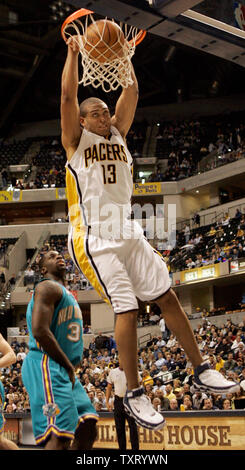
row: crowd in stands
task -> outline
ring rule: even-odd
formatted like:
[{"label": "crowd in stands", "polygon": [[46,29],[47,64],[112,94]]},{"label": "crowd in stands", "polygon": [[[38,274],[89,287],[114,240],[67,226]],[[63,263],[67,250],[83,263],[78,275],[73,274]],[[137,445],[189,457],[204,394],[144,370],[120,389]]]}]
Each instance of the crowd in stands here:
[{"label": "crowd in stands", "polygon": [[65,187],[65,167],[66,161],[65,152],[61,144],[60,139],[52,138],[46,138],[40,148],[38,155],[32,159],[32,164],[36,166],[37,170],[36,177],[33,184],[34,188],[39,189],[43,188],[56,187]]},{"label": "crowd in stands", "polygon": [[[232,116],[208,118],[208,119],[176,121],[163,123],[159,123],[159,128],[157,137],[156,156],[160,159],[168,159],[167,170],[163,173],[159,170],[149,176],[148,181],[174,181],[183,179],[192,176],[200,171],[207,171],[222,165],[229,163],[245,156],[245,125],[242,118],[239,113]],[[202,167],[199,168],[199,162],[210,153],[214,157]]]},{"label": "crowd in stands", "polygon": [[139,123],[135,122],[129,131],[128,135],[127,136],[127,144],[128,148],[132,155],[133,159],[142,157],[143,155],[143,148],[146,137],[146,133],[148,124],[146,120],[143,121]]},{"label": "crowd in stands", "polygon": [[198,226],[191,230],[189,225],[185,224],[182,230],[178,231],[176,235],[176,246],[171,250],[163,252],[166,256],[166,260],[170,266],[171,272],[179,271],[223,262],[232,261],[245,257],[245,215],[237,208],[235,216],[231,219],[227,213],[219,220],[215,223],[203,226]]},{"label": "crowd in stands", "polygon": [[[209,361],[212,368],[220,372],[228,379],[237,381],[240,385],[240,391],[232,394],[215,394],[195,392],[192,385],[193,375],[193,368],[176,338],[167,329],[158,336],[154,336],[146,345],[138,349],[138,365],[141,378],[146,393],[156,408],[161,411],[210,410],[222,410],[245,409],[245,317],[239,325],[233,324],[229,318],[220,328],[205,319],[194,331],[203,359]],[[105,391],[107,386],[107,376],[111,368],[118,367],[118,352],[114,338],[99,335],[91,340],[88,348],[84,350],[83,360],[77,369],[76,373],[97,411],[106,411]],[[21,368],[24,358],[28,352],[27,343],[14,340],[10,343],[17,355],[17,362],[11,366],[0,371],[1,379],[5,388],[6,401],[4,411],[8,413],[30,411],[29,399],[21,379]],[[114,394],[109,401],[113,406]]]}]

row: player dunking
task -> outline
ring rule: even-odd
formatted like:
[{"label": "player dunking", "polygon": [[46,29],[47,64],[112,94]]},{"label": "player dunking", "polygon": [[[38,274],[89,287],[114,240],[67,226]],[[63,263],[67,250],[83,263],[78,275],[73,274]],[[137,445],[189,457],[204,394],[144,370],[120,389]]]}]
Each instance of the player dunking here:
[{"label": "player dunking", "polygon": [[96,423],[98,416],[79,380],[75,375],[75,366],[79,364],[82,358],[83,346],[82,333],[83,329],[82,314],[78,304],[72,294],[66,289],[64,280],[66,269],[65,261],[58,252],[51,250],[43,255],[39,262],[41,272],[44,278],[36,287],[32,298],[28,305],[27,312],[27,323],[29,334],[29,352],[24,360],[22,368],[22,379],[29,395],[34,436],[38,445],[45,446],[45,450],[83,450],[90,450],[96,437]]},{"label": "player dunking", "polygon": [[[7,439],[3,436],[4,428],[4,423],[3,408],[5,399],[4,388],[2,382],[0,382],[0,450],[19,450],[16,444],[11,441]],[[16,356],[14,352],[11,347],[0,333],[0,351],[1,355],[0,362],[0,368],[5,368],[16,362]]]},{"label": "player dunking", "polygon": [[[67,42],[68,50],[62,78],[61,112],[62,142],[67,154],[67,177],[66,181],[70,223],[68,247],[75,264],[84,274],[103,299],[110,303],[116,314],[115,337],[122,364],[126,375],[128,388],[124,401],[125,407],[140,425],[152,429],[159,429],[165,424],[162,415],[154,410],[149,399],[145,396],[143,388],[139,386],[137,370],[137,314],[138,308],[137,297],[144,301],[154,301],[159,305],[168,327],[177,338],[191,361],[195,370],[195,384],[198,389],[221,393],[229,392],[237,385],[233,382],[227,381],[222,375],[210,369],[208,364],[203,362],[189,322],[171,287],[167,268],[161,256],[149,245],[137,223],[128,219],[131,210],[130,205],[133,186],[131,171],[132,158],[126,146],[126,136],[133,121],[138,99],[138,89],[137,80],[132,66],[132,76],[133,84],[123,89],[116,104],[115,114],[111,117],[106,103],[96,98],[88,98],[79,105],[77,96],[78,90],[78,47],[72,37]],[[118,223],[117,233],[109,237],[104,235],[104,224],[108,218],[108,207]],[[96,200],[100,211],[92,210]]]}]

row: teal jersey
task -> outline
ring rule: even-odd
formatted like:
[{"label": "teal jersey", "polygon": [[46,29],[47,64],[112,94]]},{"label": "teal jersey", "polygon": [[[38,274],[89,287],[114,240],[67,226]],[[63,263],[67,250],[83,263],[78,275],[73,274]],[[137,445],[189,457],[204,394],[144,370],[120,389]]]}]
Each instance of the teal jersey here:
[{"label": "teal jersey", "polygon": [[[77,365],[81,361],[83,352],[83,326],[82,313],[79,306],[72,293],[67,290],[64,286],[58,283],[62,289],[63,293],[61,300],[55,309],[50,327],[50,329],[58,343],[73,365]],[[32,297],[32,298],[28,305],[26,316],[29,335],[29,351],[43,351],[41,347],[32,334],[32,314],[34,303],[35,290]]]}]

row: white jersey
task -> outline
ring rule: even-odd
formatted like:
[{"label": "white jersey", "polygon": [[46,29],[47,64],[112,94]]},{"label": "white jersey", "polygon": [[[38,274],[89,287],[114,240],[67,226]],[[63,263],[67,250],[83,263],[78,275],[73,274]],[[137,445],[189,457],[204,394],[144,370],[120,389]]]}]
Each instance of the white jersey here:
[{"label": "white jersey", "polygon": [[[107,219],[118,219],[118,214],[125,219],[130,216],[131,208],[131,198],[133,189],[132,170],[132,157],[123,138],[115,127],[111,126],[110,135],[106,137],[101,136],[84,129],[77,149],[70,161],[66,163],[67,173],[67,179],[66,183],[69,208],[70,222],[74,224],[73,217],[77,210],[73,208],[74,204],[79,204],[84,225],[92,226],[99,224]],[[77,198],[74,198],[74,192],[77,192]]]}]

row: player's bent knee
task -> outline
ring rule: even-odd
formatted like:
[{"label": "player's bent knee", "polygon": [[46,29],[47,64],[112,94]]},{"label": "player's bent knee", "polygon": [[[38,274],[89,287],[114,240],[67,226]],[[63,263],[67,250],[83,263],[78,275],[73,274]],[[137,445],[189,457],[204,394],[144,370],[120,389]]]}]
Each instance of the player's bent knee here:
[{"label": "player's bent knee", "polygon": [[156,304],[161,308],[165,308],[171,304],[175,304],[179,302],[177,297],[175,293],[171,287],[168,291],[156,300],[155,301]]},{"label": "player's bent knee", "polygon": [[127,317],[132,316],[134,319],[136,315],[137,316],[139,309],[131,309],[133,310],[129,310],[121,312],[116,312],[116,318],[120,317],[121,316],[127,316],[125,315],[129,316]]}]

